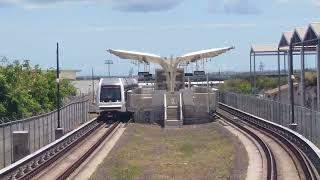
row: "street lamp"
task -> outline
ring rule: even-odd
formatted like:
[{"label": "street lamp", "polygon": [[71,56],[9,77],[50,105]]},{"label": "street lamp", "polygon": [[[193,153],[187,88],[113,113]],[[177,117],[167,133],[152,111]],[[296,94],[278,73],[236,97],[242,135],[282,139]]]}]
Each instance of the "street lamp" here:
[{"label": "street lamp", "polygon": [[108,73],[110,78],[110,65],[113,64],[113,60],[105,60],[105,64],[106,64],[108,68]]},{"label": "street lamp", "polygon": [[56,76],[57,80],[56,78],[57,84],[57,113],[58,115],[57,122],[58,120],[57,124],[57,128],[61,128],[60,119],[60,83],[59,62],[59,45],[57,42],[56,57]]},{"label": "street lamp", "polygon": [[58,139],[63,136],[63,128],[61,128],[60,117],[60,78],[59,71],[60,73],[59,68],[59,45],[57,42],[56,51],[56,66],[57,64],[56,74],[57,80],[56,78],[57,86],[57,127],[55,131],[55,139]]}]

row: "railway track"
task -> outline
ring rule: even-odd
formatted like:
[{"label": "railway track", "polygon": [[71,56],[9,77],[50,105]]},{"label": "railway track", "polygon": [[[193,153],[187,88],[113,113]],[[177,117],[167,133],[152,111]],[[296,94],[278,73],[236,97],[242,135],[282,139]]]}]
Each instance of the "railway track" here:
[{"label": "railway track", "polygon": [[256,125],[256,124],[243,120],[245,115],[241,115],[241,112],[233,111],[227,107],[222,106],[218,113],[222,120],[241,131],[254,140],[259,147],[260,145],[260,153],[266,163],[264,161],[264,170],[267,171],[266,175],[262,178],[270,180],[268,179],[274,180],[281,179],[296,180],[294,179],[303,180],[313,180],[320,179],[319,175],[317,170],[306,156],[301,150],[301,149],[294,144],[289,140],[280,134],[273,131],[266,127]]},{"label": "railway track", "polygon": [[13,179],[67,179],[90,155],[94,154],[99,147],[107,141],[109,137],[116,133],[120,126],[124,125],[126,124],[118,122],[111,124],[106,124],[101,122],[97,122],[97,119],[94,119],[83,125],[77,129],[65,135],[65,136],[17,162],[4,169],[0,173],[0,180]]},{"label": "railway track", "polygon": [[95,131],[90,134],[86,135],[84,139],[80,142],[72,147],[67,153],[59,154],[59,158],[53,162],[43,167],[43,169],[37,174],[33,175],[32,179],[56,179],[63,180],[68,178],[89,156],[93,154],[98,147],[113,133],[120,127],[122,123],[116,122],[115,124],[109,125],[103,123],[99,123],[98,127]]}]

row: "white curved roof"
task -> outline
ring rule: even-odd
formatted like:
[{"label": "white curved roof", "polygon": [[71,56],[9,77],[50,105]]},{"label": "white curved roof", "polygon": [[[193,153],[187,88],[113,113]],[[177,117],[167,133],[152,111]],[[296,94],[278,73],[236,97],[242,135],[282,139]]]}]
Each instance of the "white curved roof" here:
[{"label": "white curved roof", "polygon": [[[107,51],[112,54],[117,56],[123,59],[128,59],[159,64],[164,67],[165,66],[167,66],[169,62],[165,60],[168,58],[163,57],[153,54],[140,52],[132,51],[120,50],[116,50],[108,49]],[[220,48],[210,49],[189,53],[176,58],[173,64],[176,66],[181,63],[193,62],[201,59],[214,57],[224,53],[232,49],[234,49],[234,47],[226,47],[224,48]]]},{"label": "white curved roof", "polygon": [[222,48],[217,48],[204,50],[193,52],[183,55],[182,56],[177,58],[178,59],[185,62],[193,62],[197,60],[207,58],[211,58],[217,56],[226,52],[232,49],[234,49],[234,47],[226,47]]},{"label": "white curved roof", "polygon": [[112,54],[118,56],[119,58],[126,59],[141,61],[147,63],[154,63],[159,64],[163,66],[165,64],[163,64],[164,62],[162,57],[154,54],[148,53],[139,52],[135,51],[117,50],[108,49],[107,51]]}]

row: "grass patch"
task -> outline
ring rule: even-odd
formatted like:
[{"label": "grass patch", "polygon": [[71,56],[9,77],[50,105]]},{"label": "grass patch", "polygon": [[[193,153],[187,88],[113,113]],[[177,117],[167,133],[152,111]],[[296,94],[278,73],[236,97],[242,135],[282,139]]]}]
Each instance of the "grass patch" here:
[{"label": "grass patch", "polygon": [[[90,179],[227,179],[231,177],[235,162],[235,155],[239,145],[235,144],[235,138],[218,125],[213,123],[212,124],[192,126],[186,126],[181,129],[175,129],[171,130],[163,129],[157,126],[146,125],[138,124],[130,125],[111,152],[110,154],[99,167]],[[237,172],[238,178],[245,175],[246,169],[241,173]],[[247,166],[246,154],[242,159],[244,159],[242,166]]]}]

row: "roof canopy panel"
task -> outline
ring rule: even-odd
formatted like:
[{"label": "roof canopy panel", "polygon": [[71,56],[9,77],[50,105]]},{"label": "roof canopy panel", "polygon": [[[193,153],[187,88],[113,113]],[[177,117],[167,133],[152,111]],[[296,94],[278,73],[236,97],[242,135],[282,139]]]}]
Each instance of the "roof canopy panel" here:
[{"label": "roof canopy panel", "polygon": [[[311,23],[308,28],[306,34],[305,39],[304,37],[304,41],[308,41],[304,44],[309,45],[317,45],[318,42],[315,40],[318,38],[320,38],[320,22],[316,22],[318,23]],[[314,40],[316,41],[313,41]]]},{"label": "roof canopy panel", "polygon": [[300,28],[296,28],[294,31],[292,41],[291,43],[299,43],[303,41],[306,35],[307,29],[307,27],[298,27]]},{"label": "roof canopy panel", "polygon": [[293,32],[284,32],[281,37],[279,44],[279,47],[286,47],[290,45],[291,39],[293,35]]},{"label": "roof canopy panel", "polygon": [[[108,49],[107,51],[112,54],[117,56],[120,58],[125,59],[136,60],[141,61],[147,63],[153,63],[160,64],[161,66],[167,68],[170,63],[170,61],[165,60],[168,58],[164,57],[161,57],[157,55],[152,54],[133,51],[117,50]],[[173,66],[177,66],[178,64],[183,63],[193,62],[202,59],[214,57],[224,53],[232,49],[234,49],[234,47],[226,47],[224,48],[218,48],[199,51],[186,54],[181,56],[174,59]]]},{"label": "roof canopy panel", "polygon": [[278,52],[278,46],[275,44],[259,44],[255,45],[252,45],[251,49],[251,53],[269,53]]},{"label": "roof canopy panel", "polygon": [[177,57],[177,62],[178,64],[183,63],[194,62],[201,59],[210,58],[215,57],[228,51],[232,49],[234,49],[234,47],[223,47],[225,48],[220,48],[210,49],[194,52],[183,55],[179,57]]},{"label": "roof canopy panel", "polygon": [[314,22],[316,23],[311,23],[309,26],[317,36],[317,38],[320,38],[320,22]]},{"label": "roof canopy panel", "polygon": [[115,50],[109,49],[107,51],[112,54],[119,57],[119,58],[132,60],[136,60],[142,62],[148,63],[152,63],[161,64],[161,66],[163,62],[162,59],[164,59],[160,56],[154,54],[138,52],[134,51],[119,50]]}]

